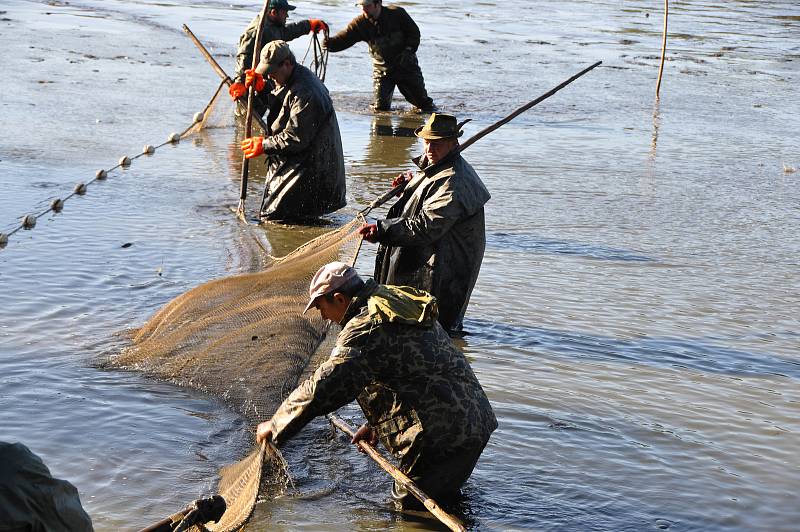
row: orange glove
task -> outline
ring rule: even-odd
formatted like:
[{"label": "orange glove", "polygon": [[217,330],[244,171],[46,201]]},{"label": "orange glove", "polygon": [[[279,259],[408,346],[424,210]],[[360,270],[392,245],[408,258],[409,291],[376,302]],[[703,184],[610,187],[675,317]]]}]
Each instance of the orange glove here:
[{"label": "orange glove", "polygon": [[232,99],[236,100],[241,97],[246,93],[246,86],[239,82],[235,82],[230,85],[229,89],[229,93]]},{"label": "orange glove", "polygon": [[246,138],[242,141],[241,145],[241,149],[242,149],[246,158],[249,159],[256,157],[264,153],[263,145],[264,137],[257,136],[253,137]]},{"label": "orange glove", "polygon": [[248,89],[251,85],[254,85],[256,91],[261,92],[266,85],[266,83],[262,75],[257,73],[253,69],[249,69],[245,71],[246,78],[245,85]]},{"label": "orange glove", "polygon": [[327,32],[329,29],[328,25],[322,20],[318,19],[309,19],[310,26],[311,28],[311,32],[316,33],[323,31]]}]

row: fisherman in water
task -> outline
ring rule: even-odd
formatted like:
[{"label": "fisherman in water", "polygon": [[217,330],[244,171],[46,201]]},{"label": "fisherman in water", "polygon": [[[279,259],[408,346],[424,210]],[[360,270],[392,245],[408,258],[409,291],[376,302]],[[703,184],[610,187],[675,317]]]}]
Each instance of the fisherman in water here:
[{"label": "fisherman in water", "polygon": [[[269,0],[266,11],[266,19],[261,29],[261,37],[262,47],[271,42],[277,40],[290,41],[312,32],[328,31],[328,25],[321,19],[309,19],[287,24],[288,12],[297,9],[285,0]],[[255,43],[260,15],[257,15],[250,23],[240,38],[236,58],[235,74],[229,90],[231,97],[235,100],[246,94],[246,71],[252,68],[252,64],[256,43]],[[269,91],[264,91],[254,101],[255,109],[261,116],[267,111]]]},{"label": "fisherman in water", "polygon": [[269,90],[264,75],[275,82],[266,122],[270,131],[267,137],[250,137],[243,140],[241,146],[247,159],[263,155],[267,155],[267,175],[260,213],[262,219],[284,221],[302,221],[335,211],[345,205],[345,171],[341,139],[337,118],[328,90],[314,73],[297,62],[286,41],[272,41],[263,48],[258,66],[254,72],[247,74],[246,85],[254,84],[259,94]]},{"label": "fisherman in water", "polygon": [[361,227],[360,232],[367,241],[380,244],[377,254],[374,277],[379,283],[411,286],[431,293],[439,301],[439,322],[453,337],[462,334],[463,320],[480,268],[485,249],[485,229],[484,206],[491,196],[473,168],[458,152],[460,132],[455,116],[434,112],[424,125],[415,130],[415,135],[424,140],[424,155],[413,160],[420,169],[417,173],[408,172],[397,177],[392,186],[406,183],[400,199],[390,208],[387,218]]},{"label": "fisherman in water", "polygon": [[[493,410],[469,363],[436,320],[437,306],[435,298],[424,292],[408,287],[378,285],[374,280],[363,281],[352,267],[336,261],[317,270],[309,288],[310,299],[305,311],[317,307],[323,318],[338,322],[342,328],[330,357],[284,401],[270,420],[258,425],[256,439],[259,444],[265,440],[281,445],[296,434],[314,417],[325,415],[357,399],[368,421],[354,434],[353,443],[364,440],[374,444],[379,440],[399,461],[401,470],[429,496],[441,500],[452,498],[468,478],[497,423]],[[406,507],[414,507],[415,502],[402,486],[395,483],[392,495]]]},{"label": "fisherman in water", "polygon": [[395,86],[408,102],[415,106],[417,111],[429,113],[436,110],[433,100],[428,96],[416,53],[420,43],[420,29],[403,8],[392,5],[383,6],[381,0],[358,0],[356,4],[361,6],[362,14],[351,21],[345,29],[324,41],[324,46],[331,52],[338,52],[346,49],[361,41],[367,41],[373,62],[373,88],[374,94],[372,108],[377,111],[389,111]]}]

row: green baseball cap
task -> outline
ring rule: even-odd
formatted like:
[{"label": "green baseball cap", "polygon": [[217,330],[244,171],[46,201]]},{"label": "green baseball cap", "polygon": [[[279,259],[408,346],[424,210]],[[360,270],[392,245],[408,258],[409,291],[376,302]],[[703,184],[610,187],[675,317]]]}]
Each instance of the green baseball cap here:
[{"label": "green baseball cap", "polygon": [[288,58],[295,58],[288,44],[283,39],[270,42],[262,48],[259,62],[255,70],[259,74],[264,75],[282,62]]},{"label": "green baseball cap", "polygon": [[284,9],[288,11],[295,10],[296,8],[295,6],[291,5],[285,0],[269,0],[268,9]]},{"label": "green baseball cap", "polygon": [[356,4],[354,5],[368,5],[372,4],[376,2],[376,0],[356,0]]}]

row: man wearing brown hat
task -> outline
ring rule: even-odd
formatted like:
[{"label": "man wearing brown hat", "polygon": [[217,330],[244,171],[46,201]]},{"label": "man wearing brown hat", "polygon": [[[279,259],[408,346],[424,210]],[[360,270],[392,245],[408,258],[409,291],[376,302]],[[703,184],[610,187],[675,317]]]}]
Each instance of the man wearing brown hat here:
[{"label": "man wearing brown hat", "polygon": [[380,111],[390,110],[394,88],[397,87],[406,100],[422,112],[432,112],[436,110],[434,103],[427,93],[416,53],[420,42],[419,28],[403,8],[392,5],[383,6],[381,0],[357,0],[356,4],[361,6],[362,14],[351,21],[345,29],[325,41],[325,45],[330,52],[337,52],[348,48],[360,41],[367,41],[373,62],[373,84],[374,94],[373,109]]},{"label": "man wearing brown hat", "polygon": [[[490,404],[469,363],[436,320],[437,301],[427,293],[407,287],[377,285],[373,280],[363,281],[352,267],[339,261],[321,267],[312,280],[306,310],[318,308],[323,318],[338,322],[342,328],[330,357],[318,367],[312,376],[291,393],[271,418],[257,426],[257,443],[269,440],[281,445],[297,433],[314,417],[325,415],[355,400],[359,403],[368,422],[356,432],[353,442],[364,439],[374,444],[379,440],[400,462],[400,468],[429,496],[441,501],[455,495],[470,475],[497,422]],[[414,500],[396,483],[392,494],[405,505],[414,506]]]},{"label": "man wearing brown hat", "polygon": [[307,68],[297,62],[286,41],[272,41],[263,48],[259,64],[253,73],[247,76],[246,85],[253,84],[259,93],[270,90],[263,76],[268,76],[274,83],[275,89],[271,91],[271,102],[266,121],[270,131],[267,137],[251,137],[243,140],[241,146],[247,159],[262,155],[267,155],[267,175],[260,213],[262,220],[295,221],[317,217],[345,206],[345,174],[342,145],[336,114],[328,91],[319,78]]},{"label": "man wearing brown hat", "polygon": [[[262,47],[271,42],[277,40],[290,41],[311,32],[328,31],[328,25],[321,19],[309,19],[287,24],[288,12],[295,10],[296,6],[291,5],[285,0],[268,0],[268,5],[266,11],[266,19],[262,27],[261,39]],[[257,15],[250,23],[240,38],[236,58],[235,74],[229,90],[231,96],[234,100],[246,95],[246,71],[252,68],[252,63],[255,46],[255,41],[260,15]],[[265,94],[256,99],[256,111],[263,115],[268,105]]]},{"label": "man wearing brown hat", "polygon": [[387,218],[362,227],[360,231],[366,240],[380,244],[376,258],[375,279],[380,283],[411,286],[432,293],[439,301],[439,322],[452,335],[461,335],[464,315],[479,272],[485,248],[484,204],[490,199],[490,194],[470,164],[460,156],[458,138],[462,133],[454,116],[435,112],[415,133],[424,143],[424,154],[414,160],[421,171],[398,176],[394,184],[406,181],[406,185],[399,200],[390,208]]}]

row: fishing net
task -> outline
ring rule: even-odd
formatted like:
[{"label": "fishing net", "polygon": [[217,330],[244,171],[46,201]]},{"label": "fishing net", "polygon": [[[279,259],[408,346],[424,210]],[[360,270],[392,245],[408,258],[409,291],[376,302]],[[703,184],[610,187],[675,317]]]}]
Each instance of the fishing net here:
[{"label": "fishing net", "polygon": [[[252,430],[259,422],[269,419],[283,400],[330,351],[329,327],[317,312],[301,313],[307,302],[307,288],[314,274],[322,265],[335,260],[354,263],[362,240],[356,230],[362,222],[357,218],[346,225],[315,238],[284,257],[271,259],[262,271],[210,281],[179,296],[167,304],[133,334],[132,345],[110,362],[112,366],[134,369],[155,377],[200,390],[218,397],[246,419]],[[261,486],[263,495],[276,495],[284,489],[289,479],[284,463],[276,449],[268,447],[266,454],[259,449],[240,462],[222,469],[218,491],[226,500],[228,510],[213,530],[235,530],[244,524],[251,513]],[[262,478],[262,461],[266,464]]]}]

